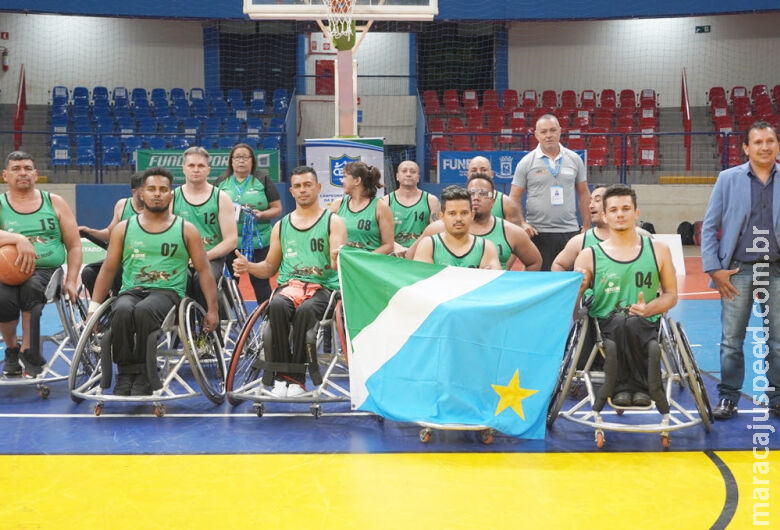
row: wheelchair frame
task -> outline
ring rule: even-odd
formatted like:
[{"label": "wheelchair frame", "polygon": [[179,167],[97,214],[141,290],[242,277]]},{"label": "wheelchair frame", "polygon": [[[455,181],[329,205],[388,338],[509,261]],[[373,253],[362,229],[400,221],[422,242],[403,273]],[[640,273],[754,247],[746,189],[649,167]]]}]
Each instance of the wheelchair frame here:
[{"label": "wheelchair frame", "polygon": [[[50,394],[48,383],[63,381],[67,379],[68,375],[62,371],[70,371],[72,360],[81,332],[84,328],[84,320],[86,316],[86,307],[84,301],[80,298],[74,302],[70,301],[63,292],[64,269],[60,266],[53,274],[49,281],[45,290],[46,302],[40,305],[40,309],[33,309],[31,316],[31,328],[37,329],[37,337],[31,337],[31,345],[37,341],[41,356],[45,358],[43,348],[44,342],[51,342],[56,344],[56,348],[44,365],[40,374],[34,377],[30,377],[23,375],[10,377],[0,374],[0,386],[24,386],[35,385],[41,398],[47,398]],[[56,303],[57,310],[63,329],[53,335],[40,336],[40,320],[43,309],[48,303]],[[33,319],[38,319],[38,324],[34,325]],[[71,352],[70,357],[66,352]]]},{"label": "wheelchair frame", "polygon": [[[350,402],[350,391],[338,380],[348,380],[349,374],[340,291],[334,290],[322,319],[318,322],[315,343],[319,371],[322,379],[321,383],[315,384],[313,389],[295,397],[283,398],[273,395],[262,381],[262,367],[265,361],[265,345],[263,336],[268,322],[265,318],[268,301],[262,303],[249,316],[240,334],[227,371],[226,387],[228,403],[235,406],[244,401],[253,401],[256,414],[261,418],[265,413],[265,402],[308,403],[310,412],[316,419],[323,415],[320,403]],[[333,344],[330,354],[322,353],[326,327],[330,327]],[[310,374],[310,366],[304,365]]]},{"label": "wheelchair frame", "polygon": [[[597,448],[602,448],[605,441],[605,431],[644,433],[659,433],[663,447],[668,448],[670,444],[670,432],[701,424],[705,432],[709,433],[713,419],[707,392],[686,335],[681,325],[668,317],[660,318],[658,342],[660,348],[661,382],[670,410],[667,414],[661,413],[661,420],[655,423],[633,424],[605,421],[603,413],[592,409],[596,398],[596,386],[605,382],[605,372],[591,369],[597,355],[605,356],[603,339],[597,321],[592,322],[596,336],[594,345],[582,369],[577,368],[591,319],[585,310],[574,323],[568,337],[557,384],[548,409],[547,426],[551,427],[558,416],[567,420],[594,428]],[[673,398],[673,389],[676,382],[679,387],[688,387],[699,415],[693,415]],[[588,395],[566,410],[561,410],[575,382],[584,384]],[[645,407],[634,406],[624,407],[614,405],[610,396],[607,401],[619,417],[626,410],[640,411],[655,409],[655,401]]]},{"label": "wheelchair frame", "polygon": [[[157,350],[155,360],[160,388],[154,389],[150,395],[138,396],[119,396],[105,393],[106,389],[112,387],[112,373],[107,373],[103,368],[112,366],[110,342],[110,320],[112,305],[116,298],[112,297],[102,303],[89,320],[79,340],[69,376],[69,388],[73,402],[80,403],[85,400],[95,401],[94,415],[101,415],[105,402],[130,402],[153,403],[155,416],[162,417],[166,412],[165,401],[194,397],[201,394],[194,387],[200,387],[202,393],[215,404],[223,403],[225,395],[224,381],[225,367],[221,338],[216,330],[206,335],[201,332],[202,319],[205,312],[201,305],[189,298],[184,298],[168,312],[161,326],[160,334],[157,338]],[[182,372],[184,365],[189,365],[193,382],[189,381]],[[180,341],[182,349],[174,348]]]}]

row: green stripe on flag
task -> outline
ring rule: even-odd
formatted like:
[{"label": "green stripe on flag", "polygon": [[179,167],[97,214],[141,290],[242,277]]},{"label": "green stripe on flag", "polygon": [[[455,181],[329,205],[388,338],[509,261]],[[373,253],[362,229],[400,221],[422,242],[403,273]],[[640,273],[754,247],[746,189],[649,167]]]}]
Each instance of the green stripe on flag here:
[{"label": "green stripe on flag", "polygon": [[[344,299],[345,312],[349,314],[349,326],[353,338],[367,325],[374,321],[385,308],[398,290],[428,278],[443,270],[444,266],[413,261],[382,255],[344,246],[339,253],[339,272],[342,290],[350,293],[349,297]],[[403,262],[404,267],[398,267],[399,262]],[[376,282],[377,277],[382,278],[382,282]]]}]

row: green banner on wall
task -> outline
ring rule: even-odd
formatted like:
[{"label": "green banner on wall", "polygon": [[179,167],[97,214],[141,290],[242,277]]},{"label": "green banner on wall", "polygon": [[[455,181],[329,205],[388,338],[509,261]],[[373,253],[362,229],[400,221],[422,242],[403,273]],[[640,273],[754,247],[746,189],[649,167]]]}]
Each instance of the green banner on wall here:
[{"label": "green banner on wall", "polygon": [[[170,171],[174,176],[174,184],[184,184],[184,177],[182,169],[183,163],[182,156],[183,150],[151,150],[141,149],[136,152],[136,171],[143,171],[150,167],[162,167]],[[267,174],[273,182],[278,182],[280,174],[279,155],[279,150],[255,150],[258,174]],[[211,170],[208,179],[211,183],[217,179],[228,166],[229,150],[209,150]]]}]

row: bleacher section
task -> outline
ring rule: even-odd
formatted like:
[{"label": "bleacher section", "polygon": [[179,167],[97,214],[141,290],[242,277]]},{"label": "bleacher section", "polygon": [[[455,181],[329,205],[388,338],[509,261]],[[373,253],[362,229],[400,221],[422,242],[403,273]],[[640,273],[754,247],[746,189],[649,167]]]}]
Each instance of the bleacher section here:
[{"label": "bleacher section", "polygon": [[559,119],[562,131],[561,144],[575,150],[587,150],[588,165],[592,167],[621,166],[655,169],[660,163],[659,144],[657,140],[659,110],[655,89],[644,89],[636,93],[628,88],[620,91],[605,89],[599,95],[593,90],[582,90],[578,96],[572,89],[560,92],[545,90],[538,94],[536,90],[517,91],[511,88],[499,94],[494,90],[486,90],[480,94],[473,90],[466,90],[460,94],[455,90],[444,90],[441,100],[437,91],[423,91],[422,99],[430,141],[431,162],[435,165],[437,152],[442,150],[483,151],[498,149],[517,150],[530,150],[536,148],[537,142],[533,134],[536,120],[544,114],[553,114]]},{"label": "bleacher section", "polygon": [[230,89],[225,96],[221,90],[209,91],[196,87],[186,91],[182,88],[136,88],[116,87],[109,91],[108,87],[98,86],[92,88],[56,86],[52,88],[49,118],[51,136],[50,147],[50,159],[53,167],[82,167],[93,166],[100,161],[104,167],[117,167],[133,165],[136,150],[141,148],[162,149],[185,149],[192,145],[200,145],[208,149],[229,149],[237,143],[242,142],[261,149],[280,149],[284,130],[284,117],[288,109],[290,96],[285,89],[274,89],[271,104],[267,105],[265,89],[255,89],[246,97],[240,90]]}]

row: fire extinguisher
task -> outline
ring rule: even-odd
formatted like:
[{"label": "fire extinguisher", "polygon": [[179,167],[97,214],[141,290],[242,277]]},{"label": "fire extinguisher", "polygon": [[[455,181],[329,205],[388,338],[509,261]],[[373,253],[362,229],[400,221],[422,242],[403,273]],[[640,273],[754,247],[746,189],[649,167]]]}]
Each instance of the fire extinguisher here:
[{"label": "fire extinguisher", "polygon": [[8,71],[9,69],[9,53],[7,48],[2,48],[2,70],[4,71]]}]

